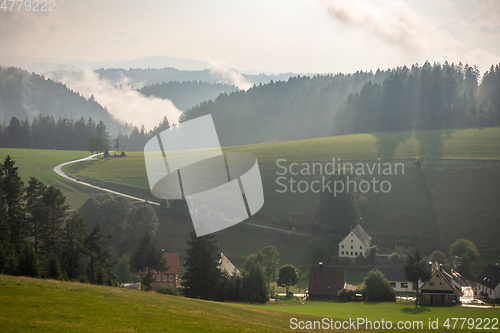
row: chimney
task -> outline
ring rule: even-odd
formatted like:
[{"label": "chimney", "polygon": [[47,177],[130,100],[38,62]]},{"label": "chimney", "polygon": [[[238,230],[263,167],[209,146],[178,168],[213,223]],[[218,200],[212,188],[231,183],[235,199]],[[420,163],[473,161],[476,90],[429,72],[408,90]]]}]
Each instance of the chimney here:
[{"label": "chimney", "polygon": [[443,266],[441,263],[439,266],[439,271],[442,272],[443,270]]}]

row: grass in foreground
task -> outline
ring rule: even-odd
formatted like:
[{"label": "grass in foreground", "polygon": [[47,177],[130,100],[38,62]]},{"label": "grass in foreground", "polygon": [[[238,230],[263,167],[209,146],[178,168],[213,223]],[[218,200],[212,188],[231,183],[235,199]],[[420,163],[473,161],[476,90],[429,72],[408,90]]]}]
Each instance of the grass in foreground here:
[{"label": "grass in foreground", "polygon": [[0,332],[23,332],[27,331],[48,332],[66,332],[70,331],[87,332],[127,332],[131,331],[150,332],[265,332],[288,331],[289,315],[284,313],[247,308],[228,304],[189,299],[185,298],[111,287],[88,285],[79,283],[6,276],[0,275]]},{"label": "grass in foreground", "polygon": [[[341,303],[337,301],[295,301],[294,299],[280,303],[269,303],[265,305],[240,305],[243,307],[248,308],[287,313],[293,316],[317,316],[321,318],[334,318],[337,320],[355,320],[358,318],[365,318],[371,321],[379,321],[383,319],[386,321],[391,321],[395,326],[398,321],[422,321],[424,325],[424,329],[418,332],[437,331],[428,329],[429,318],[432,322],[438,319],[439,325],[439,331],[454,331],[443,326],[447,318],[450,318],[452,327],[454,322],[451,318],[500,318],[500,308],[474,308],[439,306],[415,307],[413,302],[407,301],[387,302],[381,303],[359,302]],[[466,324],[463,330],[460,329],[461,321],[456,327],[455,331],[459,332],[466,331]],[[500,328],[499,324],[496,329]]]}]

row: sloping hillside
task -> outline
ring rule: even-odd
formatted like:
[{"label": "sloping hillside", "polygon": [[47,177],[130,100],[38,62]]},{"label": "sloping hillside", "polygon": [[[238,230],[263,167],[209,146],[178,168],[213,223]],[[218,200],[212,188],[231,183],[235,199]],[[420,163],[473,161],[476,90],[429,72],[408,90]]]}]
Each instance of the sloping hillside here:
[{"label": "sloping hillside", "polygon": [[31,119],[35,115],[40,114],[46,116],[52,116],[56,119],[63,118],[76,121],[82,117],[87,120],[90,116],[96,122],[102,121],[112,133],[118,133],[120,130],[125,133],[129,131],[125,126],[117,121],[99,104],[92,97],[88,99],[84,98],[80,94],[69,89],[64,85],[53,81],[35,73],[30,73],[21,69],[12,67],[6,68],[0,67],[0,120],[3,119],[8,123],[12,117],[16,117],[21,120],[27,118]]}]

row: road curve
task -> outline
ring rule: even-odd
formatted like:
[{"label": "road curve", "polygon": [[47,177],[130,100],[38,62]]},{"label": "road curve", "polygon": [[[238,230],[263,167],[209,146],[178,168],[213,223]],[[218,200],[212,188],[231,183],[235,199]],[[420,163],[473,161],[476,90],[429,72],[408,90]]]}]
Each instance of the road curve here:
[{"label": "road curve", "polygon": [[159,205],[159,203],[154,202],[150,201],[140,198],[132,196],[126,194],[101,187],[84,182],[78,180],[68,175],[62,171],[62,167],[71,164],[84,161],[92,160],[98,154],[94,154],[84,158],[67,162],[60,164],[53,168],[53,171],[60,176],[64,178],[79,184],[93,188],[99,190],[114,194],[129,198],[135,200],[149,203],[155,205]]},{"label": "road curve", "polygon": [[[96,189],[135,200],[149,203],[155,205],[159,205],[159,203],[128,195],[127,194],[115,191],[80,181],[68,175],[62,171],[62,167],[67,165],[84,161],[93,160],[93,158],[97,156],[97,153],[84,158],[63,163],[60,164],[53,168],[53,171],[60,176],[73,182]],[[283,233],[288,233],[289,230],[266,226],[247,222],[242,222],[245,224],[251,226]],[[295,232],[296,236],[297,235],[312,237],[312,235],[300,232]]]}]

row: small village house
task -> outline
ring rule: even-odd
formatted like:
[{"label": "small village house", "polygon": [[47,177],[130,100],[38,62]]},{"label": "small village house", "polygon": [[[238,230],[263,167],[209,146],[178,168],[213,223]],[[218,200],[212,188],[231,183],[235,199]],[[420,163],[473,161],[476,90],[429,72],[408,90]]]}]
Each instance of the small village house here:
[{"label": "small village house", "polygon": [[[173,287],[177,288],[178,286],[179,259],[178,253],[163,253],[163,257],[167,262],[166,266],[169,267],[165,270],[158,273],[155,269],[152,273],[153,277],[153,290],[157,290],[160,285]],[[140,275],[147,275],[147,269],[140,272]],[[141,291],[144,287],[141,283]]]},{"label": "small village house", "polygon": [[477,285],[476,290],[477,295],[491,299],[500,299],[500,266],[497,262],[497,264],[488,264],[479,275],[476,281]]},{"label": "small village house", "polygon": [[430,280],[424,283],[421,287],[421,292],[419,296],[419,301],[421,305],[452,305],[457,303],[460,301],[461,291],[461,286],[459,282],[457,282],[453,275],[447,272],[443,268],[443,266],[436,262],[437,263],[432,264],[432,274]]},{"label": "small village house", "polygon": [[241,276],[241,273],[223,253],[220,253],[220,258],[218,262],[218,267],[221,271],[225,271],[229,276]]},{"label": "small village house", "polygon": [[386,278],[389,282],[392,288],[397,292],[414,292],[413,283],[407,280],[404,270],[404,266],[391,266],[387,267],[383,267],[377,268]]},{"label": "small village house", "polygon": [[358,223],[349,233],[339,244],[339,258],[349,258],[353,260],[360,255],[366,256],[369,248],[370,248],[371,238],[365,230]]}]

